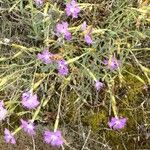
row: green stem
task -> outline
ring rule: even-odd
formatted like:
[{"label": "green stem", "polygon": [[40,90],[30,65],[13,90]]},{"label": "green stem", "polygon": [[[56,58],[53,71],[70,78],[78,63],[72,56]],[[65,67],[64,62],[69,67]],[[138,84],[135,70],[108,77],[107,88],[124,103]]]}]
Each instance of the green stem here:
[{"label": "green stem", "polygon": [[93,79],[95,82],[97,80],[93,73],[85,66],[80,63],[79,64],[85,69],[86,69],[89,74]]},{"label": "green stem", "polygon": [[61,107],[62,99],[62,90],[61,92],[59,102],[58,108],[57,115],[54,126],[54,132],[56,132],[58,127],[59,121],[59,117],[61,108],[59,107]]},{"label": "green stem", "polygon": [[117,111],[116,102],[115,98],[111,93],[110,97],[111,99],[112,109],[115,117],[118,118]]},{"label": "green stem", "polygon": [[68,60],[67,63],[67,64],[72,63],[78,60],[89,53],[90,52],[87,52],[83,54],[74,58]]}]

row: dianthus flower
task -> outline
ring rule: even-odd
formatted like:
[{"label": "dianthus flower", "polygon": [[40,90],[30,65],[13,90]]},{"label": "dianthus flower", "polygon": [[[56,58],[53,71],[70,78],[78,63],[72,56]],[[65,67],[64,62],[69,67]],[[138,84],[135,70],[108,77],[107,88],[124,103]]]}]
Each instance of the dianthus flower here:
[{"label": "dianthus flower", "polygon": [[78,13],[80,12],[80,8],[78,6],[76,1],[74,0],[72,0],[66,4],[66,8],[65,9],[67,16],[72,16],[74,18],[78,18]]},{"label": "dianthus flower", "polygon": [[32,95],[34,94],[33,93],[29,91],[28,92],[24,92],[22,95],[22,101],[21,102],[24,107],[29,109],[33,109],[37,107],[39,104],[39,103],[38,99],[37,94]]},{"label": "dianthus flower", "polygon": [[35,128],[33,123],[29,121],[24,121],[26,120],[21,119],[21,126],[24,131],[25,132],[30,135],[35,135]]},{"label": "dianthus flower", "polygon": [[4,107],[4,105],[3,101],[0,101],[0,121],[5,119],[8,112]]},{"label": "dianthus flower", "polygon": [[65,39],[69,41],[70,39],[71,41],[71,34],[68,29],[68,23],[66,22],[61,22],[63,23],[58,23],[56,26],[56,34],[58,37],[62,35],[66,38]]},{"label": "dianthus flower", "polygon": [[111,70],[111,71],[116,69],[119,68],[119,67],[121,63],[121,61],[116,59],[117,58],[113,57],[112,58],[105,60],[104,59],[104,64],[108,67],[106,68]]},{"label": "dianthus flower", "polygon": [[[91,38],[91,35],[93,30],[92,29],[89,29],[89,30],[87,29],[87,25],[85,21],[83,22],[83,24],[82,24],[82,29],[85,33],[84,33],[84,39],[85,41],[88,45],[91,45],[93,42],[92,38]],[[88,31],[87,31],[88,30]]]},{"label": "dianthus flower", "polygon": [[51,58],[53,54],[51,54],[46,48],[43,52],[38,54],[37,57],[37,58],[43,62],[43,63],[48,64],[52,63],[52,62]]},{"label": "dianthus flower", "polygon": [[54,146],[61,147],[59,146],[63,145],[64,142],[62,138],[61,131],[52,132],[48,131],[45,131],[44,134],[44,140],[46,143],[51,145]]},{"label": "dianthus flower", "polygon": [[5,133],[4,138],[6,142],[7,143],[16,144],[16,141],[13,134],[7,129],[5,127],[4,135]]},{"label": "dianthus flower", "polygon": [[58,63],[58,68],[57,66],[58,72],[59,74],[63,76],[66,76],[68,73],[69,72],[67,62],[64,60],[59,60]]},{"label": "dianthus flower", "polygon": [[104,85],[103,83],[98,80],[96,80],[95,85],[96,90],[98,91],[102,89]]},{"label": "dianthus flower", "polygon": [[111,121],[108,122],[109,127],[115,130],[121,129],[125,127],[127,119],[125,118],[119,118],[121,119],[114,117],[113,118],[112,116]]}]

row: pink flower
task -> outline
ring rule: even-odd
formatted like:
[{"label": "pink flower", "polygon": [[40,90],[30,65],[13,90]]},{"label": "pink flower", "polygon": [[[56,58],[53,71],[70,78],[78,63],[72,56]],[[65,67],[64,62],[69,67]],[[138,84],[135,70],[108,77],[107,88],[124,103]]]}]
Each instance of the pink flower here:
[{"label": "pink flower", "polygon": [[109,127],[115,130],[121,129],[125,127],[127,119],[125,118],[119,118],[121,119],[114,117],[113,118],[112,116],[111,121],[108,122]]},{"label": "pink flower", "polygon": [[7,115],[8,111],[4,108],[4,104],[3,101],[0,101],[0,121],[5,119]]},{"label": "pink flower", "polygon": [[22,101],[21,102],[24,107],[29,109],[33,109],[37,107],[39,104],[38,98],[36,94],[33,95],[33,93],[29,91],[28,92],[24,92],[22,95]]},{"label": "pink flower", "polygon": [[37,58],[43,62],[43,63],[48,64],[52,63],[52,61],[50,57],[54,54],[51,54],[46,48],[43,52],[38,54],[37,57]]},{"label": "pink flower", "polygon": [[91,34],[90,32],[88,35],[87,33],[84,37],[85,40],[88,45],[91,45],[93,42],[90,34]]},{"label": "pink flower", "polygon": [[84,32],[85,32],[84,37],[85,42],[89,45],[90,45],[94,42],[93,41],[91,37],[91,35],[93,31],[91,28],[88,32],[87,29],[87,25],[85,21],[84,21],[81,27]]},{"label": "pink flower", "polygon": [[102,89],[104,85],[103,83],[98,80],[96,80],[95,85],[96,90],[98,91]]},{"label": "pink flower", "polygon": [[48,131],[45,131],[44,134],[44,141],[48,144],[52,144],[50,145],[60,147],[64,142],[62,138],[61,131],[52,132]]},{"label": "pink flower", "polygon": [[77,4],[75,0],[71,0],[71,2],[68,2],[66,5],[65,11],[66,11],[67,16],[72,16],[74,18],[78,18],[78,14],[80,11],[80,9]]},{"label": "pink flower", "polygon": [[7,129],[5,127],[4,135],[5,133],[4,138],[6,142],[7,143],[16,144],[16,141],[13,134]]},{"label": "pink flower", "polygon": [[116,69],[119,68],[120,64],[121,66],[121,61],[116,59],[117,58],[113,57],[111,58],[108,60],[109,59],[105,60],[104,59],[104,64],[108,67],[106,68],[111,70],[111,71]]},{"label": "pink flower", "polygon": [[21,119],[21,126],[24,131],[28,134],[31,135],[35,135],[35,129],[34,131],[35,128],[33,123],[29,121],[24,121],[26,120]]},{"label": "pink flower", "polygon": [[70,39],[71,41],[71,34],[68,29],[68,23],[66,22],[61,22],[63,23],[58,23],[56,26],[56,34],[58,37],[62,35],[66,37],[64,38],[69,41]]},{"label": "pink flower", "polygon": [[58,63],[58,68],[57,66],[58,70],[58,73],[63,76],[66,76],[68,73],[69,72],[67,62],[64,60],[59,60]]}]

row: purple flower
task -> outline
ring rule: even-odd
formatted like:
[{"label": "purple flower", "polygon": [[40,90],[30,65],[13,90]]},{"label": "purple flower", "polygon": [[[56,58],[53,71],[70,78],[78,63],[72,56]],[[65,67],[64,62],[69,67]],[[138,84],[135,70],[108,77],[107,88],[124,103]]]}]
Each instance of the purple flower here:
[{"label": "purple flower", "polygon": [[43,62],[43,63],[47,64],[52,63],[52,60],[49,58],[54,54],[51,54],[47,49],[45,50],[41,53],[40,52],[37,56],[37,58]]},{"label": "purple flower", "polygon": [[104,60],[104,64],[108,67],[106,68],[111,70],[111,71],[116,69],[119,68],[120,64],[121,66],[121,61],[116,59],[117,58],[113,57],[108,60]]},{"label": "purple flower", "polygon": [[16,141],[13,134],[7,129],[5,127],[4,135],[5,133],[4,138],[6,142],[7,143],[16,144]]},{"label": "purple flower", "polygon": [[85,36],[84,34],[84,39],[87,44],[90,45],[93,43],[92,39],[90,34],[86,34]]},{"label": "purple flower", "polygon": [[66,76],[68,73],[69,72],[67,62],[64,60],[60,60],[59,62],[58,60],[58,65],[57,70],[58,68],[58,73],[63,76]]},{"label": "purple flower", "polygon": [[70,39],[71,41],[71,34],[68,29],[68,23],[66,22],[61,22],[63,23],[58,23],[56,26],[56,34],[58,37],[62,35],[66,37],[64,38],[69,41]]},{"label": "purple flower", "polygon": [[43,5],[44,1],[45,0],[35,0],[36,5],[39,6]]},{"label": "purple flower", "polygon": [[35,135],[35,129],[34,131],[35,128],[33,123],[29,121],[28,122],[22,119],[21,120],[21,127],[23,128],[24,132],[25,132],[30,135]]},{"label": "purple flower", "polygon": [[96,80],[95,85],[96,90],[98,91],[102,89],[104,85],[103,83],[98,80]]},{"label": "purple flower", "polygon": [[37,107],[39,104],[39,103],[38,99],[37,94],[32,95],[34,94],[33,93],[29,91],[28,92],[24,92],[22,95],[22,101],[21,102],[24,107],[29,109],[33,109]]},{"label": "purple flower", "polygon": [[52,132],[48,131],[45,131],[44,134],[44,141],[48,144],[52,144],[50,145],[60,147],[64,142],[62,138],[61,131]]},{"label": "purple flower", "polygon": [[108,122],[109,127],[115,130],[121,129],[125,127],[127,119],[125,118],[121,118],[121,119],[114,117],[113,118],[112,116],[111,121]]},{"label": "purple flower", "polygon": [[93,31],[92,29],[88,30],[86,22],[84,21],[81,27],[84,32],[84,39],[87,44],[90,45],[93,43],[91,36],[91,35]]},{"label": "purple flower", "polygon": [[80,8],[78,6],[76,1],[75,0],[71,0],[70,2],[66,4],[66,8],[65,9],[67,16],[72,16],[74,18],[78,18],[78,13],[80,12]]},{"label": "purple flower", "polygon": [[0,121],[5,119],[8,112],[4,107],[4,105],[3,101],[0,101]]}]

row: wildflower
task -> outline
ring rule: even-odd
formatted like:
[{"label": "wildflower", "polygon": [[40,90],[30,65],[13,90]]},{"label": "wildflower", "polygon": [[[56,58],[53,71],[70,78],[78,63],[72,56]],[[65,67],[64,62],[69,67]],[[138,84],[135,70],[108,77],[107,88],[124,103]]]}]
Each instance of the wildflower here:
[{"label": "wildflower", "polygon": [[84,36],[84,38],[85,40],[88,45],[91,45],[93,43],[92,39],[90,35],[91,33],[87,34]]},{"label": "wildflower", "polygon": [[35,0],[36,5],[39,6],[43,5],[44,1],[45,0]]},{"label": "wildflower", "polygon": [[82,25],[82,29],[84,32],[84,39],[87,44],[90,45],[93,43],[91,36],[93,30],[91,29],[93,28],[88,29],[87,26],[86,22],[84,21]]},{"label": "wildflower", "polygon": [[5,119],[8,112],[4,107],[4,105],[3,101],[0,101],[0,121]]},{"label": "wildflower", "polygon": [[71,34],[68,29],[68,23],[66,22],[61,22],[63,23],[58,23],[56,26],[56,35],[59,37],[61,35],[65,36],[65,39],[69,41],[71,38]]},{"label": "wildflower", "polygon": [[4,138],[6,142],[7,143],[16,144],[16,141],[13,134],[7,129],[5,127],[4,135],[5,133]]},{"label": "wildflower", "polygon": [[37,107],[39,104],[39,103],[38,99],[37,94],[32,95],[34,94],[33,93],[29,91],[22,94],[22,101],[21,102],[23,106],[29,109],[33,109]]},{"label": "wildflower", "polygon": [[51,144],[53,146],[57,146],[57,147],[61,146],[64,142],[62,138],[61,131],[52,132],[48,131],[45,131],[44,134],[44,140],[47,144]]},{"label": "wildflower", "polygon": [[119,67],[121,63],[121,61],[116,59],[117,58],[113,57],[108,60],[104,60],[104,64],[108,67],[107,68],[111,70],[111,71],[116,69],[119,68]]},{"label": "wildflower", "polygon": [[68,66],[66,61],[64,60],[59,60],[58,63],[58,73],[63,76],[67,75],[69,71],[68,70]]},{"label": "wildflower", "polygon": [[104,84],[98,80],[96,80],[95,85],[96,90],[99,91],[102,87],[103,89]]},{"label": "wildflower", "polygon": [[33,123],[29,121],[28,122],[22,119],[21,120],[21,126],[25,132],[29,134],[30,135],[35,135],[35,129],[34,131],[35,128]]},{"label": "wildflower", "polygon": [[37,56],[37,58],[43,62],[43,63],[48,64],[52,63],[51,57],[52,55],[47,49],[45,50],[41,53],[40,52]]},{"label": "wildflower", "polygon": [[113,118],[112,116],[111,121],[108,122],[109,127],[115,130],[124,128],[126,124],[127,119],[125,118],[121,118],[121,119],[114,117]]},{"label": "wildflower", "polygon": [[66,8],[65,9],[67,16],[72,16],[74,18],[78,18],[78,13],[80,12],[80,8],[78,6],[76,1],[75,0],[71,0],[70,2],[66,4]]}]

